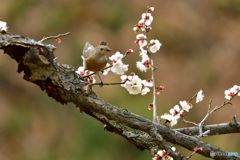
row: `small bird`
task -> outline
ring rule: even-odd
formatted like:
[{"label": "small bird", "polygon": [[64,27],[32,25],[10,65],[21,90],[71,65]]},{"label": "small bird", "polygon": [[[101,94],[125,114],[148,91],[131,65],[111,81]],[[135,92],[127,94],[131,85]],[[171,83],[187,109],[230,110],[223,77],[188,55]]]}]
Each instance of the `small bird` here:
[{"label": "small bird", "polygon": [[106,66],[107,62],[107,58],[106,53],[112,50],[107,46],[107,42],[105,41],[101,41],[99,45],[100,46],[95,47],[95,48],[88,42],[87,41],[83,50],[83,57],[82,55],[84,69],[87,70],[89,70],[97,73],[101,81],[101,87],[103,84],[102,80],[99,74],[99,72],[103,70]]}]

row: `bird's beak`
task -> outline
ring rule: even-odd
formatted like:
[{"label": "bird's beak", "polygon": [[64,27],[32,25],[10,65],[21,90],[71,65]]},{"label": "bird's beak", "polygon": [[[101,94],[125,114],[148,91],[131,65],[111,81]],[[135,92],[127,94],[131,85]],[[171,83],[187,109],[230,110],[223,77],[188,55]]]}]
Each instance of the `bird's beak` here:
[{"label": "bird's beak", "polygon": [[112,49],[108,49],[107,51],[112,51]]}]

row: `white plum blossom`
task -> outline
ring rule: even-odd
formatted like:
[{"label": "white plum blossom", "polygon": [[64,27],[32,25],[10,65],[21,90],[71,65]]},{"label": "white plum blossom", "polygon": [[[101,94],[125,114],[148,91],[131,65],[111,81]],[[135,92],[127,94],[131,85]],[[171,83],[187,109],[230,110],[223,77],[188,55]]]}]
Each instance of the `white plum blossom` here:
[{"label": "white plum blossom", "polygon": [[123,64],[122,60],[123,56],[124,55],[119,52],[116,52],[115,54],[108,58],[113,62],[113,66],[111,67],[111,71],[119,75],[125,74],[123,73],[128,70],[128,65]]},{"label": "white plum blossom", "polygon": [[156,40],[152,39],[154,40],[150,40],[150,51],[153,53],[155,53],[159,50],[162,45],[159,41],[160,40],[154,39]]},{"label": "white plum blossom", "polygon": [[140,21],[139,19],[138,26],[143,26],[144,24],[144,20],[142,18]]},{"label": "white plum blossom", "polygon": [[190,108],[191,109],[192,108],[192,104],[187,102],[188,101],[181,101],[179,102],[183,110],[187,111],[188,113]]},{"label": "white plum blossom", "polygon": [[200,90],[197,94],[196,99],[196,103],[198,103],[202,101],[204,97],[203,90]]},{"label": "white plum blossom", "polygon": [[156,153],[161,157],[164,157],[162,156],[166,155],[166,151],[164,150],[160,150]]},{"label": "white plum blossom", "polygon": [[173,126],[177,124],[178,120],[182,115],[183,114],[183,110],[178,106],[180,105],[175,105],[174,108],[169,110],[169,111],[173,117],[170,123],[171,126]]},{"label": "white plum blossom", "polygon": [[[236,92],[240,90],[240,86],[235,85],[232,87],[235,91]],[[238,97],[240,95],[238,92]]]},{"label": "white plum blossom", "polygon": [[142,62],[138,61],[136,63],[136,67],[142,72],[146,72],[147,68],[146,67]]},{"label": "white plum blossom", "polygon": [[224,94],[225,92],[225,98],[229,100],[231,99],[231,97],[236,93],[230,89],[229,90],[225,90]]},{"label": "white plum blossom", "polygon": [[140,49],[141,50],[139,56],[143,57],[141,58],[144,59],[148,58],[147,50],[144,50],[141,46]]},{"label": "white plum blossom", "polygon": [[177,124],[178,120],[182,115],[183,114],[183,110],[178,106],[180,105],[175,105],[174,108],[169,110],[170,114],[165,113],[165,114],[161,116],[162,119],[166,119],[166,122],[170,123],[171,126],[173,126]]},{"label": "white plum blossom", "polygon": [[74,71],[78,74],[83,75],[84,73],[84,68],[85,67],[81,66],[77,68],[79,69],[76,71]]},{"label": "white plum blossom", "polygon": [[[173,160],[173,158],[166,154],[168,153],[164,150],[160,150],[157,152],[158,153],[154,155],[156,156],[151,159],[155,160]],[[175,151],[177,149],[175,147],[171,147],[172,151]]]},{"label": "white plum blossom", "polygon": [[153,21],[153,17],[152,17],[151,13],[143,13],[141,17],[142,17],[142,20],[145,20],[145,25],[151,25],[152,21]]},{"label": "white plum blossom", "polygon": [[3,31],[7,31],[7,27],[8,29],[7,24],[7,23],[2,21],[0,21],[0,32]]},{"label": "white plum blossom", "polygon": [[118,51],[110,57],[108,58],[112,61],[115,62],[122,59],[123,58],[123,54],[122,54]]},{"label": "white plum blossom", "polygon": [[107,62],[106,67],[110,67],[102,71],[103,76],[104,75],[107,75],[110,70],[111,70],[109,62],[108,64]]},{"label": "white plum blossom", "polygon": [[126,82],[125,83],[121,85],[123,87],[127,89],[130,94],[134,94],[135,95],[141,93],[142,88],[142,84],[141,81],[142,81],[137,75],[133,74],[129,76],[123,75],[122,77],[121,75],[122,82]]},{"label": "white plum blossom", "polygon": [[149,57],[144,57],[146,58],[142,58],[142,62],[138,62],[140,61],[136,62],[136,64],[137,68],[142,72],[146,72],[146,70],[150,68],[149,61],[150,61]]},{"label": "white plum blossom", "polygon": [[117,74],[120,75],[124,74],[124,71],[125,73],[128,69],[128,65],[122,64],[124,63],[120,60],[119,60],[115,63],[113,63],[113,67],[112,65],[111,70],[112,72]]},{"label": "white plum blossom", "polygon": [[179,116],[180,117],[183,112],[183,110],[178,106],[180,105],[175,105],[174,108],[169,110],[170,113],[175,116]]},{"label": "white plum blossom", "polygon": [[128,87],[127,90],[128,90],[130,94],[139,94],[141,91],[142,87],[141,80],[138,76],[134,76],[132,80],[131,80],[129,85],[128,83]]},{"label": "white plum blossom", "polygon": [[149,87],[153,87],[153,82],[150,80],[142,80],[143,87],[144,86]]},{"label": "white plum blossom", "polygon": [[240,87],[240,86],[234,85],[233,87],[228,90],[225,90],[224,94],[225,92],[225,98],[229,100],[231,99],[233,95],[234,95],[238,92],[238,96],[240,96],[240,92],[237,91],[239,91]]},{"label": "white plum blossom", "polygon": [[138,26],[134,26],[133,29],[133,31],[138,32],[140,28]]},{"label": "white plum blossom", "polygon": [[161,119],[165,119],[167,122],[171,122],[173,118],[173,116],[174,115],[170,114],[165,113],[165,114],[161,116]]},{"label": "white plum blossom", "polygon": [[143,47],[147,45],[146,36],[143,34],[138,34],[136,37],[136,39],[135,43],[139,44],[140,47]]},{"label": "white plum blossom", "polygon": [[[122,82],[124,82],[128,80],[128,76],[127,75],[123,75],[119,78],[121,78]],[[122,85],[124,85],[123,83]]]},{"label": "white plum blossom", "polygon": [[145,86],[142,88],[141,95],[146,95],[149,91],[150,93],[150,89],[147,87]]},{"label": "white plum blossom", "polygon": [[173,126],[177,124],[178,120],[180,117],[181,116],[173,116],[172,121],[171,119],[170,125]]},{"label": "white plum blossom", "polygon": [[[74,72],[80,75],[88,75],[94,73],[94,72],[88,70],[84,70],[84,68],[84,67],[82,66],[78,67],[78,70]],[[91,75],[93,76],[86,77],[85,80],[90,83],[95,83],[96,81],[94,77],[96,75]]]}]

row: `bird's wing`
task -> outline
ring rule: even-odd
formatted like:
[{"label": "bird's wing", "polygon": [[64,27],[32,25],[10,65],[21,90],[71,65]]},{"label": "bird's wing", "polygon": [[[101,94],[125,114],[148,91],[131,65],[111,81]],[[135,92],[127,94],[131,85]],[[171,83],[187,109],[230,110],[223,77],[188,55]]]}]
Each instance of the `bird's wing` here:
[{"label": "bird's wing", "polygon": [[83,57],[86,58],[90,55],[87,54],[89,54],[88,50],[93,49],[95,48],[88,42],[86,42],[86,43],[83,50]]}]

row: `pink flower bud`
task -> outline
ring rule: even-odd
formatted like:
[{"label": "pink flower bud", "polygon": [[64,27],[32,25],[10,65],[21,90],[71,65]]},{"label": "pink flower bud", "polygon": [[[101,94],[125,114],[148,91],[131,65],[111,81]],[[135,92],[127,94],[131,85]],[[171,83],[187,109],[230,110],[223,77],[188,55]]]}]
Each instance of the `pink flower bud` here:
[{"label": "pink flower bud", "polygon": [[138,32],[140,28],[138,26],[134,26],[136,27],[133,27],[133,31]]},{"label": "pink flower bud", "polygon": [[133,72],[130,73],[131,76],[135,76],[135,73]]},{"label": "pink flower bud", "polygon": [[151,31],[152,29],[152,27],[147,27],[147,31]]},{"label": "pink flower bud", "polygon": [[154,11],[154,7],[149,7],[148,10],[149,12],[153,12]]},{"label": "pink flower bud", "polygon": [[128,49],[127,52],[127,54],[133,53],[133,50],[132,49]]},{"label": "pink flower bud", "polygon": [[203,150],[202,147],[197,148],[196,146],[194,149],[194,151],[202,151]]},{"label": "pink flower bud", "polygon": [[162,92],[164,88],[164,86],[158,86],[160,87],[156,87],[156,94],[159,95],[161,91]]},{"label": "pink flower bud", "polygon": [[149,104],[148,109],[151,110],[153,109],[153,104]]},{"label": "pink flower bud", "polygon": [[59,38],[57,38],[56,41],[57,43],[61,43],[61,39]]}]

